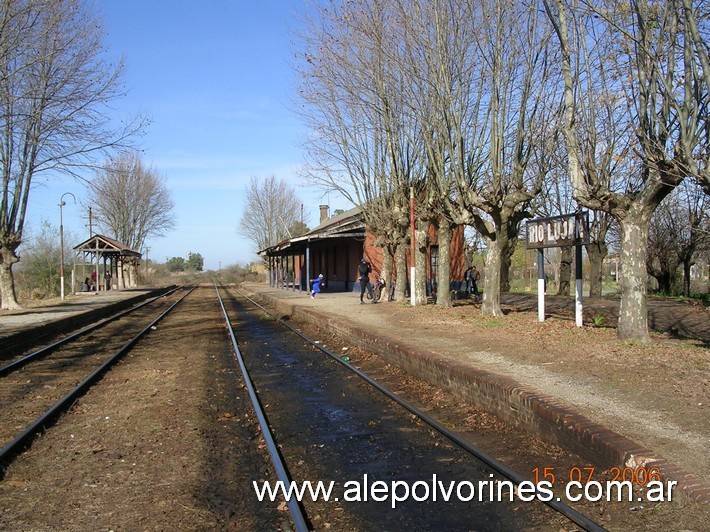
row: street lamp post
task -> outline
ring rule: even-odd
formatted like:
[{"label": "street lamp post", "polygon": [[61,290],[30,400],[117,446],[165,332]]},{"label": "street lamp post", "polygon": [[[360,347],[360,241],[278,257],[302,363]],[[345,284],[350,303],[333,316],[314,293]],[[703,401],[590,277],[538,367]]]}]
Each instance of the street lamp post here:
[{"label": "street lamp post", "polygon": [[60,209],[60,297],[62,301],[65,299],[64,280],[64,258],[63,235],[63,218],[62,209],[67,203],[63,200],[64,196],[69,195],[74,199],[74,203],[76,203],[76,198],[72,193],[68,192],[62,195],[60,199],[59,205]]}]

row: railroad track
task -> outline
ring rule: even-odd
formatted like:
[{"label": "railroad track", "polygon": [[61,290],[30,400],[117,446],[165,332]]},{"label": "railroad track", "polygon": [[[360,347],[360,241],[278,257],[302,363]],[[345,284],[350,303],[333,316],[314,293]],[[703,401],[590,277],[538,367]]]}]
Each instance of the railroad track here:
[{"label": "railroad track", "polygon": [[[297,531],[317,527],[313,518],[333,511],[341,513],[328,518],[340,528],[505,528],[564,526],[564,519],[569,519],[584,530],[604,530],[601,526],[554,497],[544,502],[494,502],[493,491],[521,484],[528,479],[483,452],[464,439],[347,362],[347,358],[330,351],[317,341],[309,338],[244,295],[232,290],[216,287],[238,364],[241,369],[278,477],[281,483],[329,481],[339,496],[328,503],[321,499],[302,498],[300,503],[291,498],[288,504]],[[471,495],[475,502],[450,500],[436,503],[437,482],[443,487],[464,487],[463,500]],[[367,500],[367,492],[352,491],[348,502],[343,502],[346,487],[365,491],[368,479],[389,496],[378,501]],[[473,492],[477,489],[488,493],[481,502]],[[406,489],[407,500],[394,501],[393,495],[403,495]],[[384,513],[383,499],[393,505]]]},{"label": "railroad track", "polygon": [[174,289],[70,334],[61,339],[15,359],[0,368],[0,402],[3,406],[3,422],[0,427],[0,478],[4,475],[8,463],[20,452],[30,444],[34,437],[53,423],[113,365],[123,357],[141,337],[150,331],[178,304],[190,293],[193,289]]}]

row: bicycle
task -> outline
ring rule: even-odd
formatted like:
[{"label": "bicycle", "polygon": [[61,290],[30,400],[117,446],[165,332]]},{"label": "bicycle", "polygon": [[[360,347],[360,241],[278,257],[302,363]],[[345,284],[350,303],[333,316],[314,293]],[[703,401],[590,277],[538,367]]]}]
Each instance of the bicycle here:
[{"label": "bicycle", "polygon": [[367,298],[372,300],[375,303],[379,301],[382,296],[382,292],[386,284],[384,280],[377,277],[373,284],[372,289],[367,291]]}]

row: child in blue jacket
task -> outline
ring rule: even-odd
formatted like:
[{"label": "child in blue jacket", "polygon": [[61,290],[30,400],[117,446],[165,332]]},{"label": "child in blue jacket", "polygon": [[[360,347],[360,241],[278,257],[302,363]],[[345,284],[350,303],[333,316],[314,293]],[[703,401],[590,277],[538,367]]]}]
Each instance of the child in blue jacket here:
[{"label": "child in blue jacket", "polygon": [[320,291],[321,286],[322,282],[324,284],[323,274],[319,274],[318,278],[313,279],[310,281],[312,286],[311,293],[311,299],[314,299],[316,294],[321,292]]}]

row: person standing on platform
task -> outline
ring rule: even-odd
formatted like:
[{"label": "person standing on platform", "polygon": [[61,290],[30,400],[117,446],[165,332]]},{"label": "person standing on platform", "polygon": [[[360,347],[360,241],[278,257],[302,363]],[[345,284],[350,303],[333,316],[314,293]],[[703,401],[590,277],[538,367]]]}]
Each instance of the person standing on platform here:
[{"label": "person standing on platform", "polygon": [[477,298],[478,298],[480,294],[479,290],[480,276],[480,272],[476,269],[475,265],[474,267],[473,265],[471,274],[473,287],[473,295]]},{"label": "person standing on platform", "polygon": [[467,295],[470,296],[473,292],[473,278],[472,271],[473,269],[474,268],[470,267],[465,271],[464,276],[464,280],[465,282]]},{"label": "person standing on platform", "polygon": [[[360,284],[360,304],[365,304],[363,298],[366,290],[368,291],[368,295],[371,300],[372,298],[372,288],[369,281],[369,275],[371,271],[371,267],[369,262],[363,257],[358,268],[358,277]],[[374,304],[374,298],[373,301]]]}]

